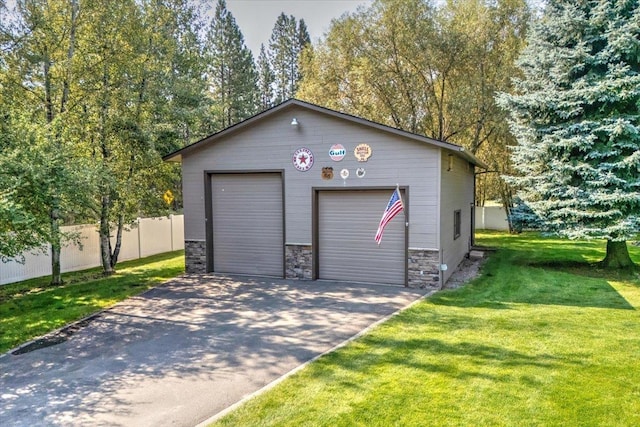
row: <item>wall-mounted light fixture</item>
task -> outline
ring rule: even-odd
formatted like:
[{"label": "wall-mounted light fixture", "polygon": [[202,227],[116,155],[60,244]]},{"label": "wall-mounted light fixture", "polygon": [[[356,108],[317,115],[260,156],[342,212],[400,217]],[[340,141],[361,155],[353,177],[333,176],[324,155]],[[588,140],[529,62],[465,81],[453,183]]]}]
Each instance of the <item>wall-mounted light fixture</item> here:
[{"label": "wall-mounted light fixture", "polygon": [[296,118],[294,117],[291,122],[291,126],[298,126],[298,122]]},{"label": "wall-mounted light fixture", "polygon": [[448,166],[447,171],[451,171],[453,168],[453,156],[454,155],[450,154],[448,156]]}]

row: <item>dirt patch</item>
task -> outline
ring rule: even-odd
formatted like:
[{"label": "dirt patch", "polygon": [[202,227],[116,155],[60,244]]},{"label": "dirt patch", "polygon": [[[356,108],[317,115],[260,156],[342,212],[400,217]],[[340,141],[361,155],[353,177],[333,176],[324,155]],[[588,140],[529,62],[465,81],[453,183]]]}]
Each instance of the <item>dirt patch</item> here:
[{"label": "dirt patch", "polygon": [[28,353],[43,348],[48,347],[62,343],[68,340],[70,337],[89,324],[100,317],[100,313],[95,315],[88,317],[42,337],[28,343],[11,352],[12,355],[18,355]]},{"label": "dirt patch", "polygon": [[484,251],[471,251],[474,252],[480,252],[465,258],[459,265],[457,270],[452,275],[446,283],[443,289],[454,289],[462,286],[479,276],[481,268],[486,261],[488,253]]}]

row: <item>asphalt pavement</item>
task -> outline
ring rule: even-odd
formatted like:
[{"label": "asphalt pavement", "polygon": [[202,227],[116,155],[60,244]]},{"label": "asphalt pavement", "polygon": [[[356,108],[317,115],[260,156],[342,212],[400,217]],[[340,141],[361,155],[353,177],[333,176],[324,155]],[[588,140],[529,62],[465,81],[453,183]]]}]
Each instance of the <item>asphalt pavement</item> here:
[{"label": "asphalt pavement", "polygon": [[400,287],[321,281],[304,281],[212,275],[192,275],[178,278],[138,296],[124,301],[94,317],[24,348],[16,354],[10,352],[0,356],[0,426],[194,426],[258,390],[304,363],[343,342],[369,326],[422,297],[427,291]]}]

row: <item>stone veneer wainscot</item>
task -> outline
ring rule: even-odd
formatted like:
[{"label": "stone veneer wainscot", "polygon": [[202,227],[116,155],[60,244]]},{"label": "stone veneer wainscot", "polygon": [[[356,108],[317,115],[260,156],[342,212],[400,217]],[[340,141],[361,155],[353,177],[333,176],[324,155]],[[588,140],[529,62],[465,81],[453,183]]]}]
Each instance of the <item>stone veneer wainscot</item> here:
[{"label": "stone veneer wainscot", "polygon": [[286,245],[285,259],[286,265],[286,278],[291,279],[301,279],[308,280],[312,279],[312,247],[309,245]]},{"label": "stone veneer wainscot", "polygon": [[185,240],[185,269],[186,273],[201,274],[206,272],[206,241]]},{"label": "stone veneer wainscot", "polygon": [[441,289],[439,265],[439,252],[434,250],[408,249],[409,256],[408,263],[408,286],[412,288]]}]

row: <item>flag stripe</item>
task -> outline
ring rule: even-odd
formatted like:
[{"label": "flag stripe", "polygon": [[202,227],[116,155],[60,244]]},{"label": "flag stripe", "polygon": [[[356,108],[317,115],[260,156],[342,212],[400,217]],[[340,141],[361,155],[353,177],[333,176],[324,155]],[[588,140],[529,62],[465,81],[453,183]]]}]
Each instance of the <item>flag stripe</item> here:
[{"label": "flag stripe", "polygon": [[381,219],[375,236],[375,240],[377,244],[381,244],[382,237],[384,230],[385,226],[399,213],[403,210],[403,206],[401,197],[398,188],[396,188],[391,197],[389,201]]}]

